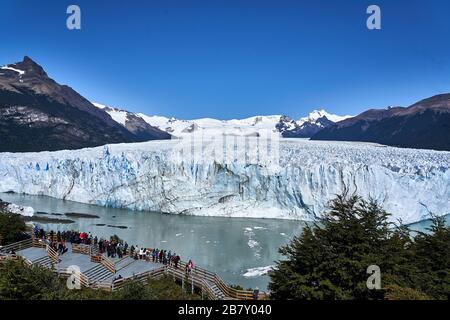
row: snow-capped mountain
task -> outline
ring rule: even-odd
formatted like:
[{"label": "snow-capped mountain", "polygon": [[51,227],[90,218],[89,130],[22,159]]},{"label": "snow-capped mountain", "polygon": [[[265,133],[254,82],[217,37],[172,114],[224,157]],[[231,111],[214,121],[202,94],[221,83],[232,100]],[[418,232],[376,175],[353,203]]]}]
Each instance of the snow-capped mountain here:
[{"label": "snow-capped mountain", "polygon": [[143,141],[151,140],[155,139],[170,139],[171,135],[165,131],[153,126],[148,123],[141,117],[131,112],[117,108],[111,107],[97,103],[91,103],[96,107],[104,111],[110,115],[112,119],[124,127],[133,134],[137,137]]},{"label": "snow-capped mountain", "polygon": [[[256,116],[243,119],[221,120],[209,118],[205,118],[190,120],[182,120],[174,118],[169,118],[161,116],[149,116],[142,113],[134,113],[118,108],[110,107],[94,102],[93,104],[99,108],[106,111],[115,121],[125,126],[131,117],[141,119],[151,126],[159,129],[168,133],[174,137],[183,137],[194,133],[199,133],[205,136],[221,135],[256,136],[271,132],[276,132],[281,134],[286,137],[310,137],[321,129],[338,121],[349,118],[351,116],[339,116],[327,113],[325,110],[313,111],[308,116],[296,121],[283,115]],[[329,118],[334,120],[326,120]]]},{"label": "snow-capped mountain", "polygon": [[141,114],[139,114],[146,122],[177,137],[182,137],[190,134],[194,132],[203,134],[207,136],[226,134],[224,135],[251,136],[257,136],[263,132],[276,132],[276,125],[280,122],[281,116],[277,115],[265,116],[257,116],[244,119],[220,120],[209,118],[204,118],[192,120],[180,120],[173,118],[167,118],[159,116],[148,116]]},{"label": "snow-capped mountain", "polygon": [[[23,61],[0,67],[0,152],[27,152],[85,148],[98,146],[110,143],[120,143],[144,141],[155,139],[168,138],[166,133],[154,128],[153,133],[145,136],[137,135],[116,122],[104,111],[94,106],[86,99],[69,86],[59,84],[48,76],[44,69],[29,57],[24,57]],[[150,126],[144,122],[147,127]]]},{"label": "snow-capped mountain", "polygon": [[321,119],[325,117],[329,120],[335,123],[342,121],[349,118],[350,118],[354,117],[349,115],[343,116],[341,116],[329,113],[323,109],[319,110],[315,110],[313,111],[306,117],[301,118],[298,122],[300,125],[306,122],[314,123]]},{"label": "snow-capped mountain", "polygon": [[323,129],[335,124],[336,123],[352,117],[353,116],[340,116],[329,113],[322,109],[312,111],[309,115],[300,119],[294,123],[294,128],[287,130],[282,132],[283,137],[296,138],[310,138]]}]

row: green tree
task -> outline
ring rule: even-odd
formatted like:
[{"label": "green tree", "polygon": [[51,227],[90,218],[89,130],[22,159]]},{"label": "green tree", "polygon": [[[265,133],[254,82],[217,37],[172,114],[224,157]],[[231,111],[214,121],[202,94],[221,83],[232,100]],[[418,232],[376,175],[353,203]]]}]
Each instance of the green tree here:
[{"label": "green tree", "polygon": [[119,290],[115,291],[113,297],[118,300],[148,300],[149,298],[148,289],[146,285],[141,282],[135,281],[126,281],[123,287]]},{"label": "green tree", "polygon": [[279,299],[381,299],[385,296],[383,290],[368,290],[366,284],[368,276],[366,270],[371,265],[378,265],[387,279],[393,278],[399,263],[406,259],[406,249],[410,240],[404,229],[393,230],[388,220],[389,214],[381,208],[377,202],[372,200],[366,201],[355,195],[349,196],[345,193],[336,197],[330,204],[329,209],[317,223],[306,226],[302,234],[294,238],[290,244],[280,249],[280,253],[287,259],[278,261],[275,269],[271,274],[271,280],[269,284],[272,298]]},{"label": "green tree", "polygon": [[421,292],[417,290],[409,288],[405,288],[397,285],[389,285],[385,287],[385,299],[388,300],[431,300],[432,298]]},{"label": "green tree", "polygon": [[27,229],[24,221],[20,215],[9,213],[4,213],[0,212],[0,233],[3,237],[3,243],[4,245],[22,240],[24,237],[23,232]]},{"label": "green tree", "polygon": [[416,273],[415,281],[421,290],[428,295],[436,299],[444,299],[448,300],[450,297],[450,227],[445,225],[445,221],[444,217],[432,216],[432,224],[427,233],[419,232],[415,238],[412,248],[414,259],[411,264],[412,264]]},{"label": "green tree", "polygon": [[0,300],[48,300],[61,299],[64,295],[64,287],[62,287],[59,279],[53,272],[40,266],[26,267],[22,261],[10,261],[0,264]]},{"label": "green tree", "polygon": [[107,291],[84,288],[80,290],[69,290],[66,285],[66,280],[60,278],[50,270],[37,266],[30,267],[26,266],[22,260],[8,260],[0,264],[0,300],[176,300],[199,299],[199,295],[185,292],[169,277],[163,277],[159,279],[151,279],[147,282],[141,282],[133,280],[126,281],[122,289],[117,290],[112,293]]}]

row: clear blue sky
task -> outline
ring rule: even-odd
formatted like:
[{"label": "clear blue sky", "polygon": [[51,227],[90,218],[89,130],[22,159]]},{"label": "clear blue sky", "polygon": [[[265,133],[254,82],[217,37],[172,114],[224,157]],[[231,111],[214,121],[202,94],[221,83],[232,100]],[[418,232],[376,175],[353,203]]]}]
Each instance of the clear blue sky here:
[{"label": "clear blue sky", "polygon": [[[392,105],[408,105],[422,98],[450,90],[450,1],[386,0],[363,1],[355,0],[300,1],[274,0],[204,0],[151,0],[147,1],[91,0],[56,1],[0,0],[0,64],[12,63],[28,55],[40,63],[54,80],[71,86],[90,100],[127,108],[133,111],[184,118],[213,117],[225,119],[246,117],[258,114],[285,114],[297,118],[320,106],[338,114],[356,114],[368,108]],[[375,3],[382,8],[382,31],[369,31],[366,27],[366,7]],[[82,11],[82,31],[69,31],[65,25],[68,4],[78,4]]]}]

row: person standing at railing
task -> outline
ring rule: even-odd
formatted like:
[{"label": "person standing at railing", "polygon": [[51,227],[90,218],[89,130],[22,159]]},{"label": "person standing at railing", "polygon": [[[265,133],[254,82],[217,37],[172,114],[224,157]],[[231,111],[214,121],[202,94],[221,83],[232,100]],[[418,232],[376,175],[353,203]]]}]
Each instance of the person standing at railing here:
[{"label": "person standing at railing", "polygon": [[175,256],[174,263],[175,268],[178,269],[178,266],[179,262],[181,259],[179,255],[177,255],[174,253]]},{"label": "person standing at railing", "polygon": [[170,267],[171,264],[172,254],[170,249],[167,255],[167,263]]},{"label": "person standing at railing", "polygon": [[257,286],[253,291],[253,298],[254,300],[258,300],[259,296],[259,289]]},{"label": "person standing at railing", "polygon": [[35,237],[38,238],[39,231],[39,227],[37,223],[36,225],[35,223],[33,231]]},{"label": "person standing at railing", "polygon": [[38,233],[38,238],[40,239],[44,239],[45,237],[45,233],[43,229],[41,227]]},{"label": "person standing at railing", "polygon": [[103,254],[104,250],[103,249],[103,239],[100,239],[98,242],[98,249],[100,254]]},{"label": "person standing at railing", "polygon": [[159,256],[158,257],[159,263],[162,263],[163,261],[163,252],[162,248],[159,252]]},{"label": "person standing at railing", "polygon": [[61,255],[63,251],[63,245],[62,241],[58,243],[58,245],[57,252]]},{"label": "person standing at railing", "polygon": [[190,259],[186,265],[186,271],[189,276],[194,268],[194,262],[191,260]]},{"label": "person standing at railing", "polygon": [[126,242],[125,241],[124,246],[123,250],[124,248],[123,252],[124,250],[124,255],[128,254],[127,253],[128,247],[128,243]]}]

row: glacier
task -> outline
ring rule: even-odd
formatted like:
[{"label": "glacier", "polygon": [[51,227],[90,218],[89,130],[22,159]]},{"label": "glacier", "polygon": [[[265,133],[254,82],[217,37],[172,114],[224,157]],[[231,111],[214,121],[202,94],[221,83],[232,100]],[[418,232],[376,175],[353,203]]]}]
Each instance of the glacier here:
[{"label": "glacier", "polygon": [[346,187],[350,190],[366,198],[371,197],[381,202],[386,210],[393,214],[391,220],[411,223],[428,218],[430,213],[444,215],[450,213],[450,152],[394,148],[370,143],[315,141],[281,138],[279,146],[279,163],[244,163],[240,161],[222,162],[207,156],[197,159],[189,159],[173,155],[179,140],[154,141],[139,143],[110,145],[79,150],[31,153],[0,153],[0,192],[11,192],[46,196],[102,206],[178,214],[212,216],[314,220],[326,209],[329,201]]}]

